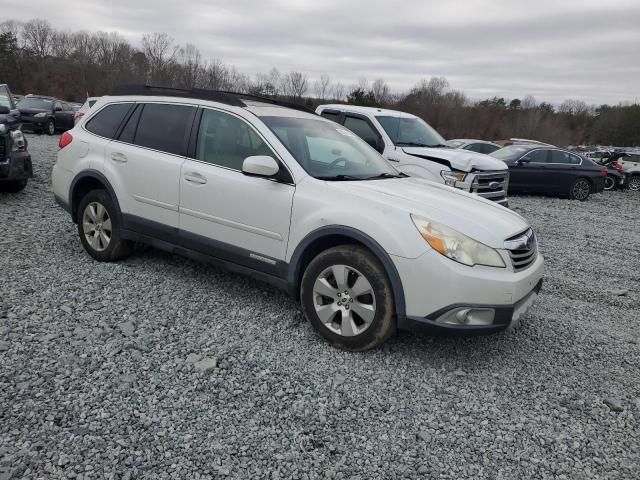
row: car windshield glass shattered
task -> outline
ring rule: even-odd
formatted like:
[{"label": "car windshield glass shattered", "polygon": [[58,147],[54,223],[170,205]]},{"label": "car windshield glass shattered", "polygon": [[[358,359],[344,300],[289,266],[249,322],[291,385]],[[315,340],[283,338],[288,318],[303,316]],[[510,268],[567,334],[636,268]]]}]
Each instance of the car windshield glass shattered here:
[{"label": "car windshield glass shattered", "polygon": [[398,172],[376,151],[353,133],[341,126],[329,121],[289,117],[265,116],[260,119],[270,128],[300,165],[313,177],[326,180],[367,180],[399,177],[403,175]]},{"label": "car windshield glass shattered", "polygon": [[395,145],[401,146],[420,147],[448,147],[444,138],[434,129],[421,119],[417,118],[405,118],[389,116],[376,116],[376,118]]},{"label": "car windshield glass shattered", "polygon": [[52,105],[52,101],[47,99],[35,98],[25,98],[18,103],[18,108],[24,108],[46,110],[50,110]]}]

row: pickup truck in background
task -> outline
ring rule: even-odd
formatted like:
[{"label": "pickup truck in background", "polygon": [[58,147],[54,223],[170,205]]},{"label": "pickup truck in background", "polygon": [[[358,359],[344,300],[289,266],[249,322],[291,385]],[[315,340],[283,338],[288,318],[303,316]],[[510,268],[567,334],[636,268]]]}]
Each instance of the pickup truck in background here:
[{"label": "pickup truck in background", "polygon": [[509,176],[508,168],[504,162],[484,154],[449,147],[443,137],[434,129],[418,117],[407,113],[393,110],[337,104],[317,106],[316,113],[323,117],[339,123],[363,139],[384,156],[398,170],[408,175],[446,184],[468,192],[473,193],[507,207],[508,203],[507,195]]}]

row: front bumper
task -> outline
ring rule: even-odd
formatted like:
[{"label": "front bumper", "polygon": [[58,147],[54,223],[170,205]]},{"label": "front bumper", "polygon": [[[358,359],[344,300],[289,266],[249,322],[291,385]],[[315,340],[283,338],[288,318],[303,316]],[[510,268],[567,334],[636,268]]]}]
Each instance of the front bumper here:
[{"label": "front bumper", "polygon": [[0,160],[0,182],[7,181],[25,180],[33,177],[31,157],[27,151],[19,151],[17,152],[10,152],[4,160]]},{"label": "front bumper", "polygon": [[[499,305],[452,305],[430,315],[426,317],[403,317],[398,319],[398,329],[434,334],[455,335],[467,336],[489,334],[512,329],[518,326],[522,317],[533,304],[537,298],[544,280],[540,279],[534,289],[513,305],[509,306]],[[494,311],[493,323],[486,325],[461,325],[439,322],[440,318],[447,317],[451,312],[464,310],[487,311]]]},{"label": "front bumper", "polygon": [[28,118],[23,117],[21,121],[22,126],[22,130],[25,130],[35,132],[44,131],[46,127],[46,123],[48,122],[48,118],[43,118],[41,119],[32,117]]},{"label": "front bumper", "polygon": [[[544,268],[544,258],[539,254],[533,263],[525,269],[516,272],[508,262],[506,268],[471,267],[457,263],[430,249],[419,257],[414,259],[392,256],[402,281],[406,308],[406,315],[398,319],[398,328],[405,329],[468,334],[496,332],[514,326],[517,320],[532,303],[541,287]],[[458,312],[468,310],[472,312],[469,318],[460,323],[451,322],[452,316]],[[476,322],[474,316],[482,317],[482,311],[490,311],[492,315],[482,321]]]}]

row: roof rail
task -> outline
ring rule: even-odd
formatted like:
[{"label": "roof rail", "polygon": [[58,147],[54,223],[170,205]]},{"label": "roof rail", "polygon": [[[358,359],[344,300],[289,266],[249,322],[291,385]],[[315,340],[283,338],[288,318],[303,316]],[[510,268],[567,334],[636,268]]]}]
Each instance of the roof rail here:
[{"label": "roof rail", "polygon": [[246,106],[243,102],[236,97],[227,93],[216,91],[200,89],[183,89],[135,84],[117,86],[113,89],[110,95],[115,96],[133,95],[150,96],[164,96],[188,98],[215,101],[233,106],[242,107]]},{"label": "roof rail", "polygon": [[190,98],[213,101],[239,107],[247,107],[246,103],[242,101],[244,99],[267,103],[297,110],[312,114],[316,114],[314,111],[303,105],[262,96],[242,93],[201,89],[184,89],[146,85],[136,84],[121,85],[114,88],[110,94],[113,96],[136,95],[147,96],[165,96]]}]

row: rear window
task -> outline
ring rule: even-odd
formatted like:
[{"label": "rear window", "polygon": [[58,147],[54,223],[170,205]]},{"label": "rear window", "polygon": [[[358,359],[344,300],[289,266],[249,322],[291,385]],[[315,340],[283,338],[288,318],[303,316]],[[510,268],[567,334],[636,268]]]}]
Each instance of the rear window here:
[{"label": "rear window", "polygon": [[17,108],[26,108],[42,110],[52,110],[53,101],[49,99],[46,99],[29,97],[20,101]]},{"label": "rear window", "polygon": [[86,125],[87,130],[97,135],[104,137],[113,139],[118,129],[132,105],[131,103],[121,103],[108,105],[91,118]]},{"label": "rear window", "polygon": [[512,146],[508,146],[497,150],[491,153],[490,155],[498,159],[503,160],[510,160],[519,157],[531,149],[531,147],[527,146],[518,146],[514,145]]},{"label": "rear window", "polygon": [[321,116],[325,118],[333,121],[337,123],[341,123],[339,121],[340,116],[340,112],[328,110],[326,110],[321,112]]},{"label": "rear window", "polygon": [[134,143],[140,146],[178,155],[185,155],[187,133],[191,126],[191,120],[196,107],[179,105],[159,104],[146,104],[141,114],[137,128]]}]

